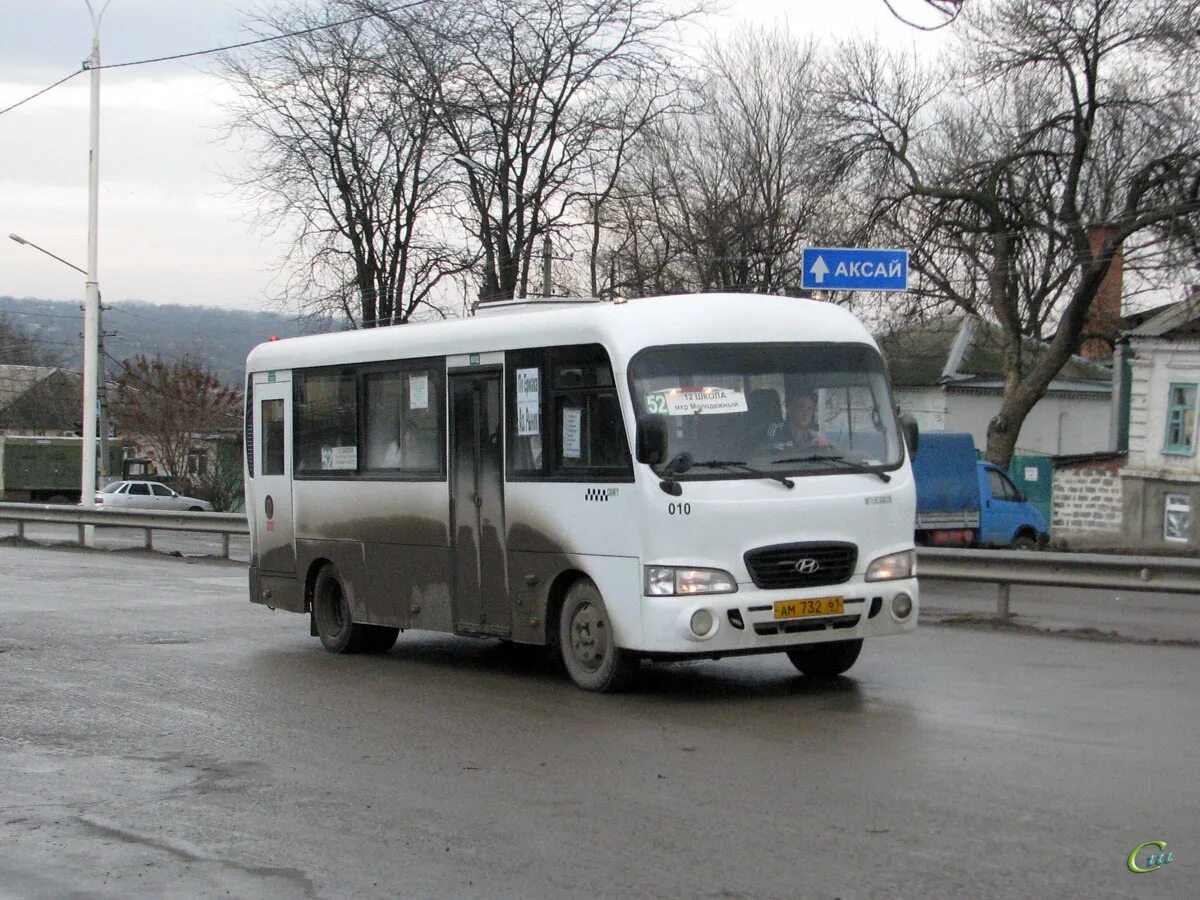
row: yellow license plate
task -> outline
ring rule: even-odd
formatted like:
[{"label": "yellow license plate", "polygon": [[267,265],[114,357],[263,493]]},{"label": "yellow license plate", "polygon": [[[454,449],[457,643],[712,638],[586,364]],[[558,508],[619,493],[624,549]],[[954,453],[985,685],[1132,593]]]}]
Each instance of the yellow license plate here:
[{"label": "yellow license plate", "polygon": [[778,601],[774,602],[774,618],[778,620],[815,616],[840,615],[844,614],[844,599],[841,595],[808,599]]}]

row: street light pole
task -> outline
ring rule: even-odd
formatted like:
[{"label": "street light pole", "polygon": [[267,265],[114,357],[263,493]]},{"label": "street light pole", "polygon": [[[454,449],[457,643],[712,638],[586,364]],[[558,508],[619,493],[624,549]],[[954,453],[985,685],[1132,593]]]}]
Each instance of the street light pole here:
[{"label": "street light pole", "polygon": [[[99,178],[100,22],[110,0],[106,0],[98,15],[90,0],[85,1],[93,20],[93,37],[91,55],[83,66],[90,71],[91,86],[90,111],[89,193],[87,273],[85,282],[83,384],[81,504],[87,509],[95,507],[98,398],[99,336],[100,295],[98,280],[98,198]],[[92,535],[85,534],[85,543],[90,546]]]}]

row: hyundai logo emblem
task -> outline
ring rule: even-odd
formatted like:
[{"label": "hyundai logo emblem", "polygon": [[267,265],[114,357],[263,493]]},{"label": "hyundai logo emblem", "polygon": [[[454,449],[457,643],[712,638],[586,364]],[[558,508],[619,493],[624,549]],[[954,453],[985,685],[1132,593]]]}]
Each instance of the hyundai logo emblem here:
[{"label": "hyundai logo emblem", "polygon": [[809,575],[813,574],[820,568],[820,564],[816,559],[810,558],[804,558],[796,562],[794,566],[795,571],[800,574]]}]

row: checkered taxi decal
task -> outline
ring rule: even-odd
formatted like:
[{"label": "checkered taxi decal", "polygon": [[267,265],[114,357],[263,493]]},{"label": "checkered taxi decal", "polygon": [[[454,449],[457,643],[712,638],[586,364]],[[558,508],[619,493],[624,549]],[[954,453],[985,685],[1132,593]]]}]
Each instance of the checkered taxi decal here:
[{"label": "checkered taxi decal", "polygon": [[587,488],[585,495],[585,500],[589,502],[607,502],[611,498],[617,495],[619,489],[615,488]]}]

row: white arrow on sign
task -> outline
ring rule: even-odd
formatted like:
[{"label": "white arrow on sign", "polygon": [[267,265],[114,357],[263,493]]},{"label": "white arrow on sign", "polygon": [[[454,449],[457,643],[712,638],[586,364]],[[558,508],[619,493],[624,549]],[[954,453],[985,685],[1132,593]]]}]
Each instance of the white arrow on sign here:
[{"label": "white arrow on sign", "polygon": [[810,272],[814,275],[815,281],[819,284],[823,283],[824,277],[830,271],[822,256],[817,256],[813,264],[810,268]]}]

